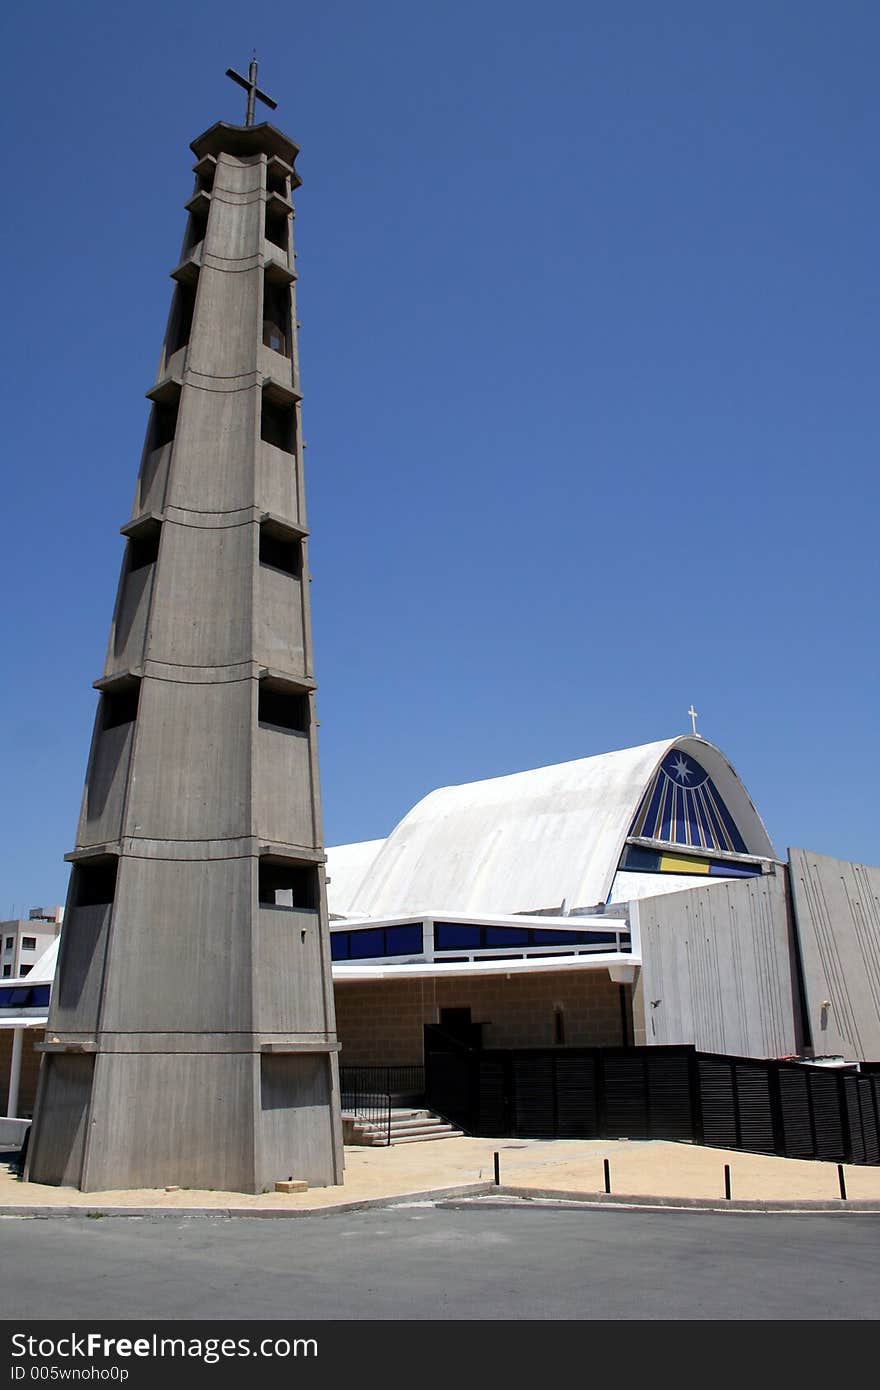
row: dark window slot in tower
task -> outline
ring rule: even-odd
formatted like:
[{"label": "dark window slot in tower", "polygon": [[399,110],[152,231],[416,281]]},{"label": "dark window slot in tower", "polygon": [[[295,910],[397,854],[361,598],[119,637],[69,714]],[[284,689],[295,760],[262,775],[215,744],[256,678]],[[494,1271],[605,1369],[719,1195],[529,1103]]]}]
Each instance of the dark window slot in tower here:
[{"label": "dark window slot in tower", "polygon": [[153,404],[150,428],[150,451],[158,449],[173,441],[176,432],[179,404],[179,398],[172,404]]},{"label": "dark window slot in tower", "polygon": [[309,697],[307,692],[288,690],[263,681],[259,685],[258,700],[258,724],[301,734],[309,732],[311,714]]},{"label": "dark window slot in tower", "polygon": [[284,251],[288,250],[288,226],[289,214],[273,212],[267,205],[265,220],[265,238]]},{"label": "dark window slot in tower", "polygon": [[161,525],[157,525],[139,529],[137,535],[129,537],[128,544],[128,569],[130,573],[155,563],[158,559]]},{"label": "dark window slot in tower", "polygon": [[115,896],[118,862],[117,858],[108,858],[92,864],[80,864],[76,866],[76,877],[75,900],[76,905],[82,907],[108,905],[114,901]]},{"label": "dark window slot in tower", "polygon": [[178,285],[175,293],[166,353],[167,357],[171,357],[189,342],[194,314],[196,297],[196,284],[188,282]]},{"label": "dark window slot in tower", "polygon": [[197,191],[209,193],[213,190],[216,168],[216,166],[212,166],[203,172],[201,170],[197,175]]},{"label": "dark window slot in tower", "polygon": [[259,865],[259,901],[261,906],[298,910],[317,910],[319,899],[317,867],[305,864],[293,864],[261,859]]},{"label": "dark window slot in tower", "polygon": [[102,729],[107,730],[128,723],[133,723],[137,716],[139,702],[140,682],[138,681],[114,690],[102,692]]},{"label": "dark window slot in tower", "polygon": [[200,210],[191,213],[188,221],[185,247],[186,251],[190,251],[206,237],[208,218],[207,211]]},{"label": "dark window slot in tower", "polygon": [[259,563],[273,568],[300,579],[302,572],[302,545],[298,538],[291,539],[271,530],[264,522],[260,527],[259,546]]},{"label": "dark window slot in tower", "polygon": [[290,311],[290,292],[288,287],[271,281],[268,277],[264,277],[263,321],[262,340],[264,345],[287,357],[291,356]]},{"label": "dark window slot in tower", "polygon": [[267,193],[275,193],[286,199],[288,196],[287,176],[271,168],[267,170]]},{"label": "dark window slot in tower", "polygon": [[266,400],[264,393],[261,414],[261,439],[288,453],[295,453],[295,407],[278,405]]}]

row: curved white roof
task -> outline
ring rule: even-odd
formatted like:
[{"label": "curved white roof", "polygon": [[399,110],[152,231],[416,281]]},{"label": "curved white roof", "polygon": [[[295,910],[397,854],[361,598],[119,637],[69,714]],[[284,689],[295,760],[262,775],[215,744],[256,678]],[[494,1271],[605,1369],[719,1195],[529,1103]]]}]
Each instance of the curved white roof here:
[{"label": "curved white roof", "polygon": [[698,736],[687,735],[543,768],[434,791],[418,802],[373,855],[374,841],[358,863],[365,868],[359,882],[343,868],[344,859],[354,869],[356,846],[344,846],[339,899],[336,895],[336,850],[328,849],[331,911],[349,916],[378,916],[429,912],[435,908],[467,914],[525,912],[591,906],[606,901],[630,825],[645,790],[664,757],[675,748],[696,756],[714,781],[742,835],[749,854],[775,858],[775,850],[743,784],[719,748]]},{"label": "curved white roof", "polygon": [[359,842],[327,848],[327,885],[329,909],[332,914],[350,915],[359,888],[366,874],[385,843],[384,838],[370,841]]}]

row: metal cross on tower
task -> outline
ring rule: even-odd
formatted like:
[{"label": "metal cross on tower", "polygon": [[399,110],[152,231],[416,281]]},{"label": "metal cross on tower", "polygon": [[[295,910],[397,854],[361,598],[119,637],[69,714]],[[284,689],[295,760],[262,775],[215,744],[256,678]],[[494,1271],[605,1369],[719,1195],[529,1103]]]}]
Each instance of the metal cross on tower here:
[{"label": "metal cross on tower", "polygon": [[250,127],[254,125],[254,116],[255,100],[259,99],[271,109],[276,109],[278,103],[257,87],[257,78],[258,64],[255,56],[250,62],[248,78],[246,79],[230,67],[225,74],[248,92],[246,126]]},{"label": "metal cross on tower", "polygon": [[698,717],[698,713],[694,708],[692,703],[687,713],[691,717],[692,727],[692,731],[695,736],[697,733],[696,722]]}]

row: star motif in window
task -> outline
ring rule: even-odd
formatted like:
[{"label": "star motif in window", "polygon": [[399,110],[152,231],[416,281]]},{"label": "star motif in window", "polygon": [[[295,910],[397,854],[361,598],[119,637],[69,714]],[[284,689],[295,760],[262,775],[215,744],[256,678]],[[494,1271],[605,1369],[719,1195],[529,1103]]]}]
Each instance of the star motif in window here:
[{"label": "star motif in window", "polygon": [[686,760],[679,754],[677,759],[672,768],[674,774],[677,780],[686,784],[692,775],[692,771]]}]

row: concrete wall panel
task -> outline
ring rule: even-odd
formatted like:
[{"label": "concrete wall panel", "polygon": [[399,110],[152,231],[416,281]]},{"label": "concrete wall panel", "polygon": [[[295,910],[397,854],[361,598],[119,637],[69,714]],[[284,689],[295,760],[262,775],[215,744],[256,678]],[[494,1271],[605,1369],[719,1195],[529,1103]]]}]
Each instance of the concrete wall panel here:
[{"label": "concrete wall panel", "polygon": [[105,675],[134,669],[142,664],[144,658],[147,626],[155,569],[155,565],[145,565],[130,571],[125,564],[122,574],[119,593],[112,623],[105,666]]},{"label": "concrete wall panel", "polygon": [[[234,262],[246,261],[258,252],[261,246],[264,206],[256,189],[254,196],[246,201],[233,203],[224,199],[220,193],[212,199],[209,227],[205,248],[206,254],[230,262],[230,270],[234,270]],[[248,346],[252,352],[253,335],[248,336]],[[247,177],[253,182],[254,176],[253,171],[247,171]],[[246,278],[242,275],[235,278]]]},{"label": "concrete wall panel", "polygon": [[61,937],[56,985],[53,990],[49,1018],[49,1027],[51,1031],[92,1032],[97,1028],[111,915],[112,904],[68,907]]},{"label": "concrete wall panel", "polygon": [[257,572],[257,585],[254,640],[256,659],[267,666],[293,674],[305,674],[305,662],[303,628],[302,580],[266,565],[259,565]]},{"label": "concrete wall panel", "polygon": [[101,715],[99,710],[82,804],[77,844],[81,846],[89,846],[118,840],[122,833],[125,798],[135,725],[130,722],[107,729],[100,728]]},{"label": "concrete wall panel", "polygon": [[270,842],[285,844],[312,846],[316,843],[312,796],[310,748],[308,735],[259,727],[255,747],[257,792],[254,801],[254,832]]},{"label": "concrete wall panel", "polygon": [[299,512],[296,481],[296,461],[294,455],[276,447],[264,440],[259,441],[256,459],[256,498],[258,509],[272,513],[287,521],[301,523],[303,519]]},{"label": "concrete wall panel", "polygon": [[174,461],[168,495],[168,505],[200,512],[225,512],[251,507],[254,502],[254,454],[259,425],[260,391],[256,386],[233,390],[207,389],[203,386],[189,385],[184,388],[178,421]]},{"label": "concrete wall panel", "polygon": [[262,344],[260,351],[260,369],[262,374],[290,388],[295,386],[294,370],[292,358]]},{"label": "concrete wall panel", "polygon": [[255,1013],[254,1024],[257,1031],[287,1033],[332,1033],[333,1018],[328,1019],[323,986],[322,948],[319,913],[312,911],[264,907],[259,911],[254,943],[255,969],[254,1004]]},{"label": "concrete wall panel", "polygon": [[638,987],[637,1016],[644,1009],[645,1038],[636,1035],[636,1042],[650,1045],[692,1043],[699,1049],[744,1056],[771,1057],[792,1054],[797,1048],[794,982],[784,875],[778,874],[642,899],[638,904],[643,960]]},{"label": "concrete wall panel", "polygon": [[[250,933],[246,930],[254,889],[255,859],[234,857],[217,862],[161,860],[127,857],[117,890],[113,953],[108,969],[103,1028],[112,1031],[145,1032],[246,1032],[252,1025]],[[225,924],[236,924],[237,930],[227,930]]]},{"label": "concrete wall panel", "polygon": [[218,157],[213,188],[214,199],[218,199],[224,192],[233,194],[236,201],[248,195],[260,192],[262,185],[261,163],[258,157],[237,157],[221,152]]},{"label": "concrete wall panel", "polygon": [[[197,316],[187,361],[189,371],[208,377],[231,378],[254,371],[254,341],[260,332],[261,274],[259,268],[235,273],[204,267],[199,275]],[[247,208],[247,214],[256,214],[256,208]]]},{"label": "concrete wall panel", "polygon": [[163,507],[173,445],[173,441],[157,449],[147,450],[144,455],[138,481],[133,509],[133,517],[148,511],[160,512]]},{"label": "concrete wall panel", "polygon": [[237,837],[250,834],[250,770],[252,681],[243,680],[218,684],[181,683],[147,678],[142,683],[138,720],[137,768],[129,793],[127,829],[131,835],[149,839],[194,840]]},{"label": "concrete wall panel", "polygon": [[217,528],[194,527],[169,521],[164,526],[162,562],[156,584],[148,654],[152,660],[189,667],[233,665],[251,659],[252,578],[255,538],[253,525],[240,525]]},{"label": "concrete wall panel", "polygon": [[201,1054],[197,1053],[106,1054],[99,1056],[95,1074],[92,1127],[82,1188],[91,1191],[112,1187],[120,1170],[126,1173],[130,1186],[147,1188],[175,1184],[185,1187],[253,1192],[253,1151],[254,1153],[252,1053]]},{"label": "concrete wall panel", "polygon": [[809,1030],[816,1055],[843,1054],[848,1060],[880,1061],[880,868],[846,861],[794,848],[790,852],[790,870],[795,918],[803,965]]},{"label": "concrete wall panel", "polygon": [[76,1187],[80,1182],[95,1059],[86,1055],[56,1055],[46,1056],[42,1103],[42,1120],[38,1132],[34,1135],[29,1162],[29,1179],[35,1182]]},{"label": "concrete wall panel", "polygon": [[333,1141],[330,1084],[330,1060],[328,1055],[264,1055],[261,1059],[261,1145],[260,1170],[263,1189],[272,1190],[275,1181],[295,1177],[319,1184],[326,1181],[326,1172],[333,1167]]}]

